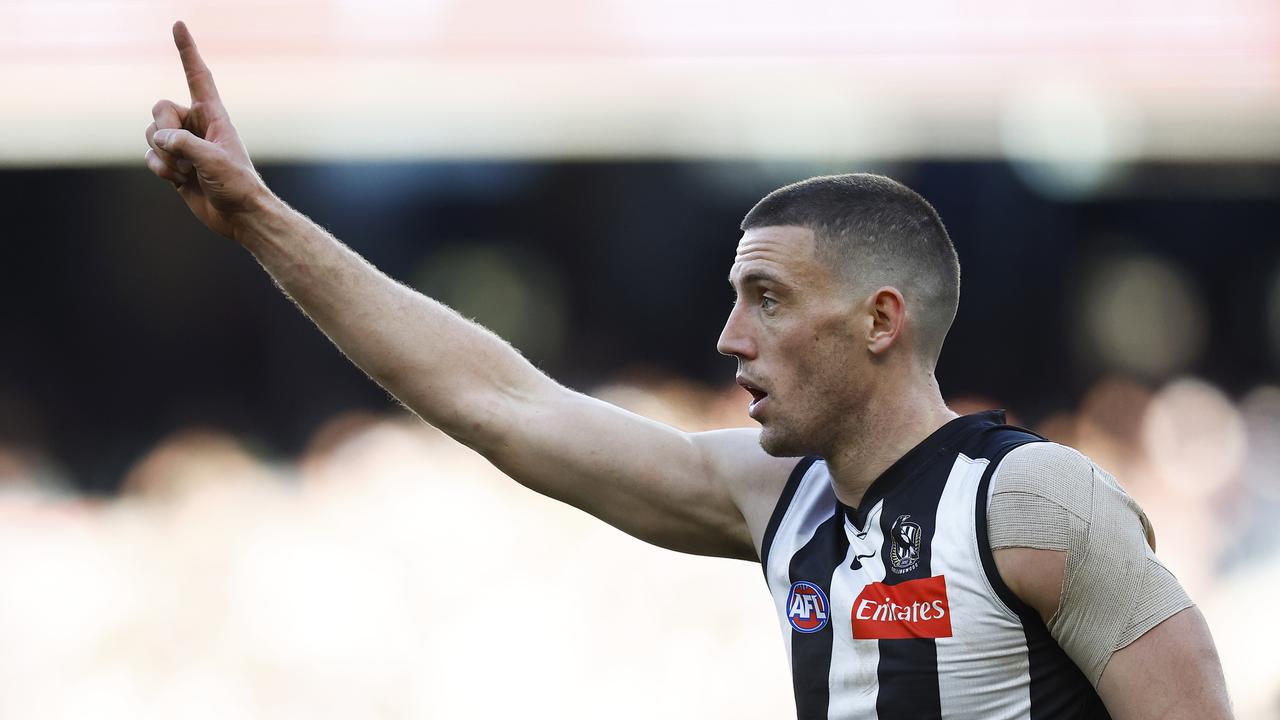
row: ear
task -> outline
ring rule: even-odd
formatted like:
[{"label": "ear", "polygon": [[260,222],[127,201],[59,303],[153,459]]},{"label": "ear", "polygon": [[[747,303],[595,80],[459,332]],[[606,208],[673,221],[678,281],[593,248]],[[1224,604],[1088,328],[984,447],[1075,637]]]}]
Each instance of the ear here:
[{"label": "ear", "polygon": [[891,286],[886,286],[878,289],[868,298],[871,323],[868,335],[868,351],[877,355],[884,353],[897,342],[906,325],[906,310],[904,297],[899,290]]}]

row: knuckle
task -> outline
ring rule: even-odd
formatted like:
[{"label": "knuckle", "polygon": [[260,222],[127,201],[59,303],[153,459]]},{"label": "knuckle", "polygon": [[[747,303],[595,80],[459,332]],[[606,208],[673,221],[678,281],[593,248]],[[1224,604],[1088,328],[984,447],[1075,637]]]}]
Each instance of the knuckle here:
[{"label": "knuckle", "polygon": [[206,122],[217,120],[226,119],[227,115],[225,110],[220,103],[206,100],[197,103],[193,103],[193,112],[198,110],[199,116],[203,118]]},{"label": "knuckle", "polygon": [[147,166],[153,173],[162,178],[167,179],[172,179],[182,174],[180,173],[162,159],[159,155],[152,151],[145,156],[145,161]]},{"label": "knuckle", "polygon": [[152,109],[152,116],[160,128],[174,128],[182,126],[184,115],[184,108],[169,100],[165,99],[156,102]]}]

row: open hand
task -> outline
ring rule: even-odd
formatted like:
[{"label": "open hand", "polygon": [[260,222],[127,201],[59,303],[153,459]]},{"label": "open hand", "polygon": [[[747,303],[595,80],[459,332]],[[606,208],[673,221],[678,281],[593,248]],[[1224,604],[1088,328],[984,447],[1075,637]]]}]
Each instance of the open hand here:
[{"label": "open hand", "polygon": [[145,131],[149,149],[145,157],[146,166],[156,175],[172,183],[193,213],[211,229],[229,238],[233,237],[236,217],[253,210],[270,193],[254,168],[220,98],[211,73],[203,60],[187,27],[180,21],[173,26],[173,35],[185,72],[192,103],[187,108],[168,100],[159,100],[152,108],[154,121]]}]

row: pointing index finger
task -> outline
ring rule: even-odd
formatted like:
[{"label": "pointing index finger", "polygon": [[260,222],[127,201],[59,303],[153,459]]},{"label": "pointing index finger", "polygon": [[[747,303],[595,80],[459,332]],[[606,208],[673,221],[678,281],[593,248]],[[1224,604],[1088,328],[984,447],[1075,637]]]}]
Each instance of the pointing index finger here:
[{"label": "pointing index finger", "polygon": [[173,37],[183,65],[193,104],[198,103],[214,105],[221,108],[221,101],[212,74],[200,55],[190,31],[182,21],[177,21],[173,27]]}]

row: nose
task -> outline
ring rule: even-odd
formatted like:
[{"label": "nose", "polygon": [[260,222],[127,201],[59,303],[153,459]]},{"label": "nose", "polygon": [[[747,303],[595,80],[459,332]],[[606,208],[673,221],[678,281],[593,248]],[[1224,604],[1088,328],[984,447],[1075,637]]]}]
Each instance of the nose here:
[{"label": "nose", "polygon": [[729,315],[717,343],[717,350],[722,354],[746,360],[755,360],[757,350],[756,345],[749,332],[747,317],[740,311],[741,303],[736,303]]}]

